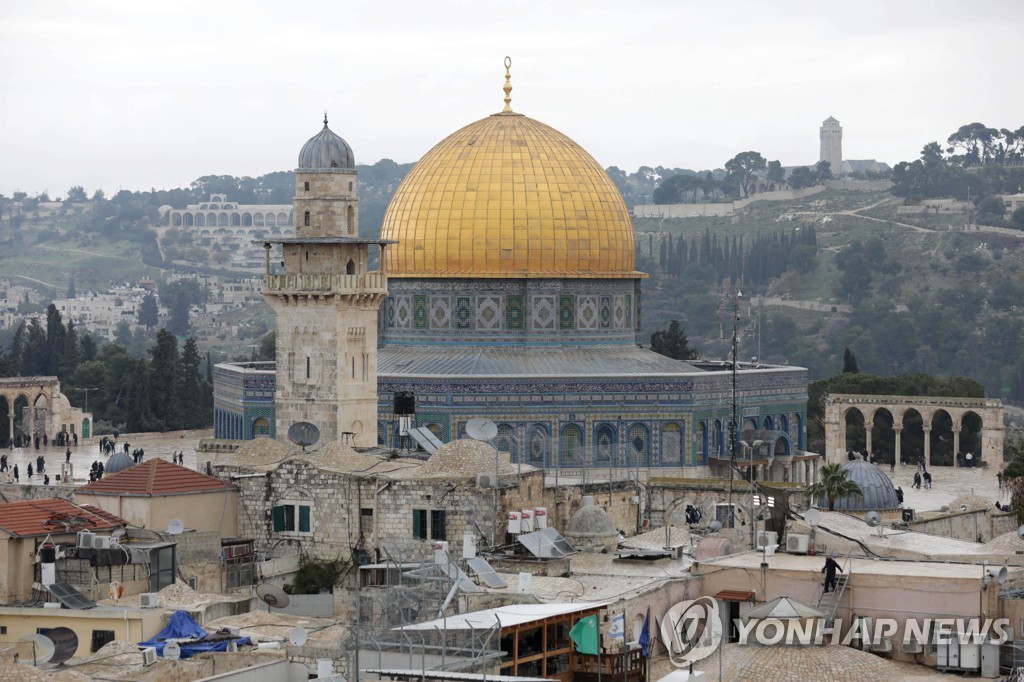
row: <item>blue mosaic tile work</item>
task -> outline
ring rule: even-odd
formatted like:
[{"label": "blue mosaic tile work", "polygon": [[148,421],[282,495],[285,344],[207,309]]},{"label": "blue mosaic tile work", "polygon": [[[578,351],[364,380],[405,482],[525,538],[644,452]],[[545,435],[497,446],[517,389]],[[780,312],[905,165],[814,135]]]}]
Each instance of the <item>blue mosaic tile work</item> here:
[{"label": "blue mosaic tile work", "polygon": [[559,328],[564,331],[569,331],[575,329],[575,309],[574,296],[568,295],[563,295],[559,297]]}]

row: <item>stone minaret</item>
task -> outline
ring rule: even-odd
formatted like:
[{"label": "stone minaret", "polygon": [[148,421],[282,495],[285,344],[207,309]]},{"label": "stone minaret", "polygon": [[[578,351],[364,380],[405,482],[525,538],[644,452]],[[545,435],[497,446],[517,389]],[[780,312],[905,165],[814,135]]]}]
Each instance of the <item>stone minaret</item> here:
[{"label": "stone minaret", "polygon": [[839,121],[831,116],[825,120],[820,128],[820,161],[826,161],[830,162],[832,174],[837,177],[842,174],[842,128]]},{"label": "stone minaret", "polygon": [[[294,202],[295,237],[266,241],[266,276],[263,295],[276,314],[277,333],[275,410],[278,438],[286,438],[290,426],[297,422],[312,422],[321,432],[321,442],[344,441],[363,448],[377,445],[377,312],[387,293],[384,252],[386,241],[359,239],[358,230],[357,176],[352,150],[344,140],[328,128],[326,113],[323,130],[304,144],[299,156]],[[273,244],[282,244],[283,260],[272,274],[269,253]],[[380,270],[369,272],[369,246],[379,245]]]}]

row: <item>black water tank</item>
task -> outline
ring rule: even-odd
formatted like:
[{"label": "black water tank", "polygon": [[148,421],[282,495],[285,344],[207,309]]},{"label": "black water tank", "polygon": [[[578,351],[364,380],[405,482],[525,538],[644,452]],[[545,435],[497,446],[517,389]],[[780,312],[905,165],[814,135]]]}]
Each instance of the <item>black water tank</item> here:
[{"label": "black water tank", "polygon": [[48,543],[41,546],[39,552],[40,562],[44,564],[51,563],[55,563],[56,559],[56,547],[53,545]]},{"label": "black water tank", "polygon": [[401,416],[415,414],[415,398],[414,393],[408,391],[394,392],[394,414]]}]

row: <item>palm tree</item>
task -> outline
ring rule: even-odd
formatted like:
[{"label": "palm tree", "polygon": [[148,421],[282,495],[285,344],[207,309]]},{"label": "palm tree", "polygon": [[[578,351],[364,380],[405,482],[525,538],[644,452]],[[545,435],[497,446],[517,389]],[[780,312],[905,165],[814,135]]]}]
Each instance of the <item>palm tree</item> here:
[{"label": "palm tree", "polygon": [[819,482],[807,486],[806,493],[811,500],[824,498],[828,500],[828,511],[835,511],[835,499],[853,495],[863,498],[862,491],[857,483],[848,479],[849,472],[837,463],[822,465]]}]

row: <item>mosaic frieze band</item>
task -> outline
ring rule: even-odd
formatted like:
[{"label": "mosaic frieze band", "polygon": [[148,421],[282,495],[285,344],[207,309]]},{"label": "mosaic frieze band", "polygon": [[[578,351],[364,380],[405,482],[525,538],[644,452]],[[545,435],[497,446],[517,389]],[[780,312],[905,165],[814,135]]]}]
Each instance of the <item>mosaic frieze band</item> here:
[{"label": "mosaic frieze band", "polygon": [[380,322],[382,342],[429,344],[460,343],[560,343],[568,333],[574,343],[630,343],[634,341],[638,322],[635,303],[638,285],[630,280],[424,280],[394,279],[390,285],[390,294],[383,308]]}]

